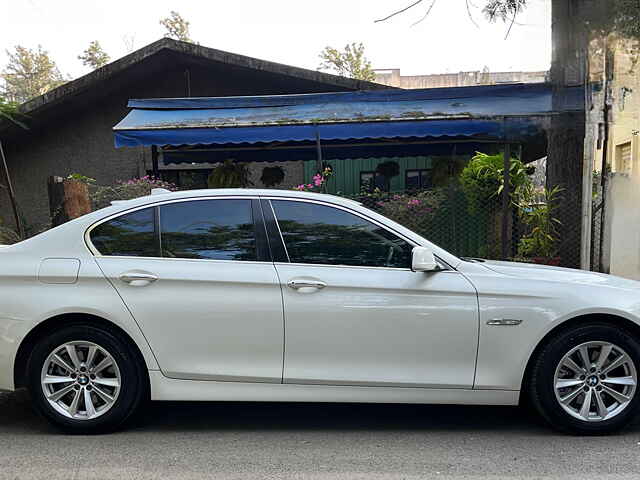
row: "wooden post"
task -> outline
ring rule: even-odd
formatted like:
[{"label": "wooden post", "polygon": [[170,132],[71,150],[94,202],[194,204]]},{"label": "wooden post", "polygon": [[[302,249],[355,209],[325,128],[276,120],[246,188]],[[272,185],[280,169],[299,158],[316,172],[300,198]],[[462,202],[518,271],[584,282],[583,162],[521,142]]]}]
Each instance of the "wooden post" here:
[{"label": "wooden post", "polygon": [[48,180],[48,185],[49,201],[52,226],[57,226],[70,220],[81,216],[91,212],[92,208],[87,185],[85,183],[73,180],[67,180],[61,177],[51,176]]},{"label": "wooden post", "polygon": [[2,144],[0,140],[0,155],[2,158],[3,166],[7,182],[7,186],[14,215],[17,230],[21,239],[25,239],[25,234],[24,227],[20,218],[18,210],[17,204],[7,163]]},{"label": "wooden post", "polygon": [[159,170],[159,159],[158,161],[159,156],[158,149],[156,145],[152,145],[151,147],[152,161],[152,173],[153,177],[158,178],[159,178],[160,175]]},{"label": "wooden post", "polygon": [[317,125],[316,126],[316,142],[317,158],[316,160],[317,164],[317,168],[319,172],[322,170],[322,161],[323,163],[322,155],[322,151],[319,132]]}]

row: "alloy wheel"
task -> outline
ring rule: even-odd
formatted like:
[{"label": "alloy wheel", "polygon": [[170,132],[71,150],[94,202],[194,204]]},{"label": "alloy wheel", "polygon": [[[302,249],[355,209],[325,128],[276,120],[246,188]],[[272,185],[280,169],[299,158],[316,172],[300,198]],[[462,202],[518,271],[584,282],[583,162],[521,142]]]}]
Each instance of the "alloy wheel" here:
[{"label": "alloy wheel", "polygon": [[554,389],[557,401],[564,410],[572,416],[582,421],[599,422],[611,419],[625,410],[634,397],[638,380],[635,366],[630,356],[620,347],[609,342],[597,341],[590,341],[575,347],[562,357],[556,369],[554,377]]},{"label": "alloy wheel", "polygon": [[46,400],[56,411],[66,417],[76,420],[90,420],[98,417],[109,411],[116,401],[120,392],[121,382],[120,370],[113,356],[105,349],[94,343],[86,341],[72,341],[61,345],[52,351],[45,361],[41,372],[41,385]]}]

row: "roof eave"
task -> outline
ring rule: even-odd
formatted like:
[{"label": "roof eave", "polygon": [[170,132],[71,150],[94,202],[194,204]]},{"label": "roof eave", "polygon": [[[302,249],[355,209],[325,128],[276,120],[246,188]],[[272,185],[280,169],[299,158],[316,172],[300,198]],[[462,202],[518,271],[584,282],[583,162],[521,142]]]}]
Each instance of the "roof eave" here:
[{"label": "roof eave", "polygon": [[129,67],[163,50],[167,50],[212,61],[226,63],[262,71],[279,74],[338,87],[356,90],[385,89],[394,88],[385,85],[369,82],[277,63],[215,49],[167,38],[162,38],[123,57],[76,79],[70,81],[44,94],[27,101],[19,106],[20,113],[27,115],[32,115],[44,108],[48,108],[72,96],[88,89],[94,85],[124,71]]}]

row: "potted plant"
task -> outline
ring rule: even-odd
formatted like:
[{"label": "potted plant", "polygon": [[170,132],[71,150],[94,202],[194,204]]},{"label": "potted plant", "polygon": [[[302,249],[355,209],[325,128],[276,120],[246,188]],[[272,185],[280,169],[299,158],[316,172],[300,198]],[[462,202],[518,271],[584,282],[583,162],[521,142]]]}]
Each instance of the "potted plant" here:
[{"label": "potted plant", "polygon": [[249,170],[245,164],[236,162],[234,159],[227,159],[220,165],[214,168],[208,178],[208,184],[209,188],[246,188],[253,185],[253,183],[250,179],[250,174]]},{"label": "potted plant", "polygon": [[557,255],[557,243],[559,239],[558,227],[561,223],[554,215],[560,201],[561,188],[557,186],[550,190],[545,188],[537,190],[532,184],[518,190],[519,201],[517,205],[520,219],[531,230],[520,239],[518,246],[518,257],[535,263],[558,266],[561,260]]}]

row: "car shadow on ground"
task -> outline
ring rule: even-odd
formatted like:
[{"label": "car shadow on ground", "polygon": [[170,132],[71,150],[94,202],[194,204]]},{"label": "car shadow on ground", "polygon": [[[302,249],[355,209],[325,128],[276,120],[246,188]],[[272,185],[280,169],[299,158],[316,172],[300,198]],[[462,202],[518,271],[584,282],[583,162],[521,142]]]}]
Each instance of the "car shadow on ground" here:
[{"label": "car shadow on ground", "polygon": [[[194,402],[150,402],[127,426],[127,430],[140,432],[181,431],[267,431],[271,430],[312,431],[376,431],[393,430],[446,432],[496,432],[505,434],[520,432],[531,434],[549,434],[550,430],[532,410],[522,407],[427,405],[322,403]],[[28,394],[24,390],[0,395],[0,433],[26,434],[41,433],[54,430],[32,410]],[[640,424],[635,424],[627,433],[640,433]]]},{"label": "car shadow on ground", "polygon": [[[372,430],[386,430],[481,431],[494,430],[506,432],[511,431],[546,431],[547,427],[542,424],[534,414],[523,408],[511,407],[420,405],[376,404],[272,403],[237,402],[151,402],[129,424],[128,428],[137,431],[268,430],[331,430],[335,431]],[[51,430],[47,423],[33,412],[27,391],[0,394],[0,432],[17,434],[22,431],[26,434]]]}]

